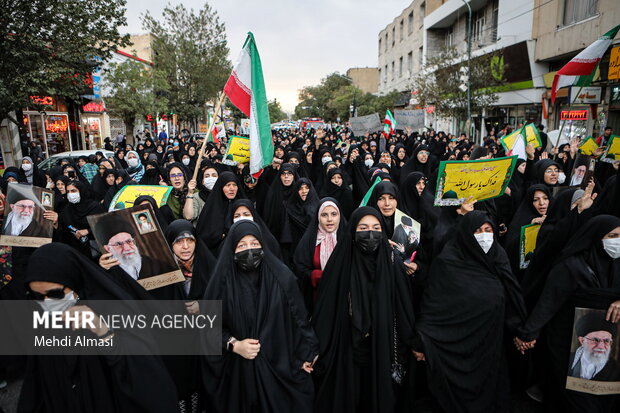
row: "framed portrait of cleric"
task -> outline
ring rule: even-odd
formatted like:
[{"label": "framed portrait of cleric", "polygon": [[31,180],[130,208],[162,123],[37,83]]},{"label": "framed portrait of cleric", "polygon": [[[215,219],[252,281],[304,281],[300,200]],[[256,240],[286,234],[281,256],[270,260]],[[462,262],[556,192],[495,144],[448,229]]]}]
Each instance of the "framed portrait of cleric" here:
[{"label": "framed portrait of cleric", "polygon": [[[38,247],[52,242],[53,228],[53,223],[45,218],[43,214],[48,210],[52,210],[53,200],[49,191],[26,184],[9,183],[7,189],[6,204],[0,240],[0,245],[27,247]],[[44,205],[43,200],[44,195],[46,203],[50,206]]]},{"label": "framed portrait of cleric", "polygon": [[399,245],[399,249],[404,253],[407,258],[407,262],[410,262],[410,258],[419,245],[421,232],[421,224],[416,221],[396,208],[394,219],[394,232],[392,238],[393,241]]},{"label": "framed portrait of cleric", "polygon": [[620,394],[620,347],[618,343],[618,336],[620,328],[620,323],[613,323],[605,319],[608,311],[577,307],[575,311],[572,342],[567,374],[566,388],[575,391],[598,395]]},{"label": "framed portrait of cleric", "polygon": [[150,204],[145,204],[97,215],[88,216],[88,222],[92,229],[96,240],[103,254],[110,253],[119,263],[120,268],[133,278],[147,290],[151,290],[185,280],[164,237]]}]

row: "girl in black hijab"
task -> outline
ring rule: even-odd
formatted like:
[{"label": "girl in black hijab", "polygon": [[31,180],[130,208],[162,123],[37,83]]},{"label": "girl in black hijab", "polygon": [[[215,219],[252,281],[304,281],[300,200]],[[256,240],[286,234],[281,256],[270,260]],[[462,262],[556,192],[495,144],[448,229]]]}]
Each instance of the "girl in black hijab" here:
[{"label": "girl in black hijab", "polygon": [[[79,181],[73,181],[66,186],[67,193],[66,197],[68,202],[59,217],[59,227],[62,242],[66,243],[81,252],[87,257],[91,257],[91,241],[95,240],[88,222],[87,217],[91,215],[105,212],[100,203],[92,199],[90,191],[86,185]],[[86,237],[85,241],[81,240]]]},{"label": "girl in black hijab", "polygon": [[66,196],[66,187],[71,181],[69,178],[63,175],[61,175],[54,179],[54,210],[60,214],[67,203]]},{"label": "girl in black hijab", "polygon": [[600,215],[590,220],[572,237],[563,251],[561,257],[551,270],[539,300],[525,323],[519,330],[515,342],[520,351],[529,348],[540,337],[544,339],[546,377],[543,402],[549,411],[576,412],[587,410],[601,412],[617,411],[618,396],[591,395],[565,389],[567,373],[569,365],[575,308],[579,307],[605,310],[609,321],[616,323],[620,320],[620,311],[613,308],[620,308],[620,256],[620,218],[608,215]]},{"label": "girl in black hijab", "polygon": [[[103,354],[99,356],[64,355],[60,356],[40,356],[30,358],[20,397],[18,411],[23,412],[109,413],[152,412],[168,413],[178,410],[174,385],[161,360],[155,356],[126,356],[114,354]],[[68,309],[78,300],[131,300],[139,297],[142,287],[134,282],[134,291],[123,290],[93,263],[65,244],[53,243],[38,248],[32,255],[25,280],[28,288],[38,296],[51,296],[51,291],[61,289],[64,298],[55,299],[45,298],[56,302],[66,299]],[[152,343],[131,334],[113,334],[108,331],[99,336],[115,339],[114,345],[131,346],[133,352],[143,347],[144,354],[153,354],[155,350]],[[96,334],[81,329],[79,334]]]},{"label": "girl in black hijab", "polygon": [[145,169],[144,175],[140,181],[141,185],[158,185],[162,180],[159,169],[158,163],[152,160],[150,161],[145,161],[144,165]]},{"label": "girl in black hijab", "polygon": [[368,205],[378,210],[381,214],[386,225],[386,233],[389,239],[391,239],[394,233],[394,217],[399,201],[398,188],[391,182],[384,181],[377,184],[373,190],[372,194],[369,200]]},{"label": "girl in black hijab", "polygon": [[427,178],[420,172],[413,172],[406,177],[401,185],[400,198],[401,204],[399,208],[403,212],[420,223],[423,229],[423,233],[429,234],[431,230],[436,223],[439,211],[433,208],[433,199],[432,195],[429,191],[425,191],[427,182]]},{"label": "girl in black hijab", "polygon": [[317,391],[315,411],[344,412],[366,411],[371,412],[393,412],[400,393],[409,393],[405,369],[411,356],[414,317],[410,290],[407,279],[399,265],[394,263],[393,255],[386,236],[385,225],[379,212],[369,207],[360,207],[353,213],[346,232],[338,242],[323,272],[312,319],[320,344],[320,356],[315,368]]},{"label": "girl in black hijab", "polygon": [[424,176],[431,176],[440,163],[434,155],[431,155],[429,147],[425,145],[420,145],[415,150],[412,157],[407,161],[401,169],[400,174],[401,183],[411,172],[420,172],[424,174]]},{"label": "girl in black hijab", "polygon": [[212,412],[312,412],[314,392],[310,372],[318,354],[318,345],[316,337],[309,324],[303,302],[294,275],[266,248],[259,226],[252,221],[243,220],[231,226],[205,295],[205,300],[222,300],[222,356],[205,356],[204,371],[204,382],[208,398],[212,403]]},{"label": "girl in black hijab", "polygon": [[215,255],[225,236],[226,224],[226,218],[229,214],[230,207],[231,203],[238,199],[243,197],[238,178],[231,172],[226,171],[220,174],[214,186],[211,194],[207,200],[198,220],[197,228],[197,232],[206,245]]},{"label": "girl in black hijab", "polygon": [[286,214],[284,204],[294,193],[294,183],[298,178],[295,167],[290,164],[283,164],[280,168],[270,188],[265,201],[264,211],[259,211],[276,239],[280,239]]},{"label": "girl in black hijab", "polygon": [[339,239],[345,234],[346,220],[341,214],[337,200],[333,198],[323,198],[318,205],[317,212],[300,241],[295,251],[294,258],[294,265],[296,274],[299,280],[300,287],[304,295],[307,308],[311,312],[313,308],[317,290],[325,267]]},{"label": "girl in black hijab", "polygon": [[226,221],[226,233],[233,224],[241,220],[246,219],[256,222],[260,226],[264,241],[269,249],[274,255],[281,260],[282,256],[279,244],[263,220],[257,212],[251,200],[247,199],[236,199],[231,205]]},{"label": "girl in black hijab", "polygon": [[526,317],[524,305],[518,283],[512,274],[507,256],[495,238],[495,229],[489,216],[481,211],[473,211],[462,217],[456,233],[433,262],[428,277],[428,285],[424,292],[419,316],[416,325],[421,341],[415,349],[417,360],[426,360],[429,388],[435,402],[446,412],[510,412],[508,380],[503,343],[504,328],[514,331]]},{"label": "girl in black hijab", "polygon": [[326,184],[321,193],[321,198],[330,197],[337,200],[340,208],[341,213],[345,218],[349,218],[355,207],[353,199],[353,192],[347,187],[342,170],[338,168],[333,168],[328,172],[327,177],[328,178]]},{"label": "girl in black hijab", "polygon": [[299,241],[305,232],[314,216],[318,207],[319,199],[315,190],[311,182],[308,178],[301,178],[294,183],[293,192],[284,205],[286,215],[284,224],[281,235],[279,239],[284,255],[284,261],[287,265],[292,263],[292,257]]},{"label": "girl in black hijab", "polygon": [[126,185],[131,185],[133,182],[125,170],[115,170],[114,173],[115,178],[114,185],[109,188],[102,204],[103,208],[107,210],[109,208],[112,201],[115,195]]}]

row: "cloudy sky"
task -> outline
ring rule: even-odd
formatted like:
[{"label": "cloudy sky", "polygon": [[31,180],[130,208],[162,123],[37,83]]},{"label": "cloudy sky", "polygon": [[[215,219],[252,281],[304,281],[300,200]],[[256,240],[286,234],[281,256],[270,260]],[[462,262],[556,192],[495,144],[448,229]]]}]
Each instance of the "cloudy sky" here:
[{"label": "cloudy sky", "polygon": [[[226,25],[226,31],[232,62],[236,59],[248,31],[253,31],[261,55],[268,98],[278,100],[286,111],[292,111],[297,103],[298,90],[305,86],[317,84],[327,74],[337,71],[344,74],[350,67],[377,67],[377,34],[412,2],[408,0],[309,0],[209,0],[209,4],[216,10]],[[127,0],[127,26],[124,31],[130,33],[143,33],[140,15],[148,9],[155,18],[161,18],[161,11],[167,3],[178,4],[179,0]],[[200,9],[206,0],[183,0],[183,4],[188,8]]]}]

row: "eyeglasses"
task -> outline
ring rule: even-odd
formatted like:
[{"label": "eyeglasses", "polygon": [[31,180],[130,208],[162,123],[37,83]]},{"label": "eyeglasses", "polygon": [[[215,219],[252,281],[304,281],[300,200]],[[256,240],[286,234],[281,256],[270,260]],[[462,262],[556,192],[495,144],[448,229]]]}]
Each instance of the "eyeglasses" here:
[{"label": "eyeglasses", "polygon": [[124,245],[131,246],[135,245],[135,240],[132,238],[129,239],[125,241],[121,241],[111,244],[107,244],[111,247],[117,248],[118,249],[122,249]]},{"label": "eyeglasses", "polygon": [[34,209],[34,205],[27,205],[15,204],[14,207],[23,210],[32,210]]},{"label": "eyeglasses", "polygon": [[608,338],[604,339],[585,337],[584,338],[595,343],[595,345],[598,345],[602,343],[608,346],[613,342],[613,340]]},{"label": "eyeglasses", "polygon": [[55,289],[48,290],[47,292],[43,294],[30,290],[26,292],[29,298],[38,301],[42,301],[46,298],[56,299],[60,299],[64,298],[65,294],[64,292],[65,286]]},{"label": "eyeglasses", "polygon": [[180,178],[184,176],[182,173],[179,173],[175,174],[170,174],[170,178]]}]

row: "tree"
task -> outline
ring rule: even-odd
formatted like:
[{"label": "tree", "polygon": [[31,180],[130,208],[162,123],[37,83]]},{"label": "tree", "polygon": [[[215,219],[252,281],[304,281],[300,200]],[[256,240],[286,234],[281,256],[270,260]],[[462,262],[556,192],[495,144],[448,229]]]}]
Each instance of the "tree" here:
[{"label": "tree", "polygon": [[288,115],[283,111],[279,102],[275,99],[273,100],[268,102],[268,108],[269,112],[270,120],[273,123],[278,122],[282,120],[288,119]]},{"label": "tree", "polygon": [[310,117],[319,117],[327,121],[336,121],[338,115],[336,109],[330,106],[330,102],[333,97],[335,92],[342,87],[351,85],[351,79],[342,75],[337,72],[334,72],[321,80],[320,84],[316,86],[308,86],[303,88],[299,93],[299,98],[300,102],[295,109],[295,114],[297,118]]},{"label": "tree", "polygon": [[[453,49],[447,49],[428,58],[427,62],[420,73],[414,78],[412,88],[420,106],[434,105],[436,113],[440,116],[447,118],[451,117],[461,121],[467,120],[467,89],[462,86],[461,74],[466,74],[467,60],[458,61],[453,57],[459,55]],[[470,62],[469,78],[471,83],[471,113],[481,113],[483,109],[489,109],[498,99],[497,92],[505,84],[504,73],[504,68],[498,69],[498,62],[504,62],[499,51],[474,58]]]},{"label": "tree", "polygon": [[87,3],[79,0],[29,0],[4,0],[2,4],[2,16],[0,20],[4,32],[0,37],[0,110],[0,120],[7,118],[19,125],[10,113],[28,106],[43,111],[45,107],[33,104],[29,95],[56,95],[77,101],[84,94],[88,94],[88,84],[92,85],[91,73],[100,64],[109,60],[116,49],[128,44],[129,35],[120,35],[118,28],[126,24],[125,13],[126,0],[92,0]]},{"label": "tree", "polygon": [[141,63],[132,60],[128,60],[122,63],[114,63],[106,70],[105,87],[111,91],[106,97],[106,101],[109,111],[122,119],[132,137],[136,118],[143,120],[147,114],[156,114],[167,110],[168,101],[164,93],[169,89],[169,85],[160,72],[147,68]]},{"label": "tree", "polygon": [[222,89],[231,72],[231,64],[227,58],[228,54],[224,23],[220,22],[217,12],[206,3],[197,13],[192,9],[188,10],[182,5],[173,6],[169,5],[164,8],[162,22],[158,21],[147,12],[142,17],[144,29],[156,36],[153,46],[155,70],[162,72],[170,86],[168,97],[170,107],[178,117],[179,121],[195,121],[204,116],[206,103],[214,99]]}]

